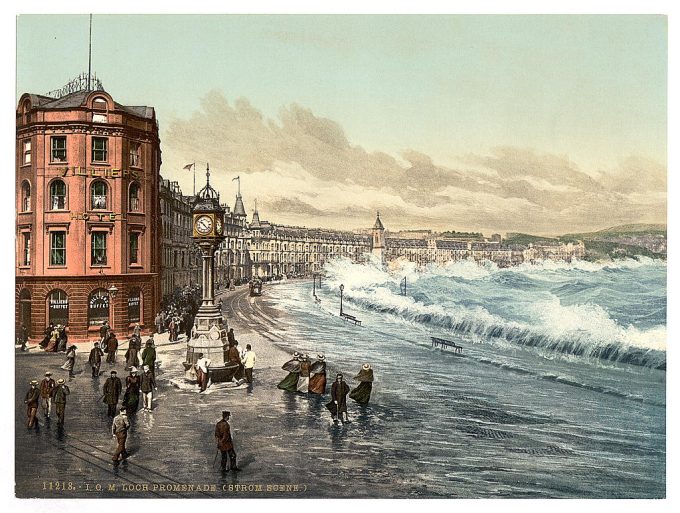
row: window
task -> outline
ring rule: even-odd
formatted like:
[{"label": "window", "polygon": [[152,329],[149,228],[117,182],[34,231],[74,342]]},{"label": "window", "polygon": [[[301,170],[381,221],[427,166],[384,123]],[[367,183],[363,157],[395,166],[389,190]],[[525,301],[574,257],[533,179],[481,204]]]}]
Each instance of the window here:
[{"label": "window", "polygon": [[51,162],[66,162],[66,136],[52,136],[51,139]]},{"label": "window", "polygon": [[30,164],[31,162],[31,140],[27,140],[23,142],[23,164]]},{"label": "window", "polygon": [[138,264],[139,262],[138,256],[139,242],[139,232],[131,232],[129,242],[129,260],[130,264]]},{"label": "window", "polygon": [[21,212],[27,212],[31,210],[31,187],[28,181],[24,181],[22,184],[21,203]]},{"label": "window", "polygon": [[108,188],[106,183],[99,180],[92,183],[91,188],[91,207],[93,210],[100,209],[107,209],[107,198]]},{"label": "window", "polygon": [[91,257],[92,265],[106,265],[107,261],[106,246],[106,232],[93,232],[91,240],[92,252]]},{"label": "window", "polygon": [[92,161],[97,162],[108,162],[108,139],[101,137],[92,137]]},{"label": "window", "polygon": [[129,165],[133,167],[141,167],[141,144],[137,142],[130,142],[129,161]]},{"label": "window", "polygon": [[136,183],[131,183],[129,191],[129,211],[136,212],[140,211],[140,186]]},{"label": "window", "polygon": [[88,301],[88,326],[100,326],[103,322],[109,320],[109,297],[107,289],[97,289],[90,294]]},{"label": "window", "polygon": [[23,254],[22,265],[25,266],[30,266],[31,241],[31,232],[22,232],[23,240],[23,247],[22,256]]},{"label": "window", "polygon": [[66,325],[68,322],[69,302],[68,295],[63,290],[55,289],[48,296],[48,307],[49,321],[55,325],[59,324]]},{"label": "window", "polygon": [[50,206],[51,210],[61,210],[65,209],[66,189],[65,183],[61,180],[54,180],[50,185]]},{"label": "window", "polygon": [[141,292],[139,288],[133,288],[128,297],[128,319],[129,323],[139,322],[141,317],[140,312],[140,307],[142,296]]},{"label": "window", "polygon": [[50,265],[57,266],[62,266],[66,265],[66,231],[52,231],[50,234]]}]

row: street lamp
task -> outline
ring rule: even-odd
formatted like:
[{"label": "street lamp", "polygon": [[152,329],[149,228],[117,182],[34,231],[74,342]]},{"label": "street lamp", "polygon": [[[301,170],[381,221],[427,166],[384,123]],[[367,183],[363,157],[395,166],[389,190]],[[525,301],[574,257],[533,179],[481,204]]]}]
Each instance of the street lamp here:
[{"label": "street lamp", "polygon": [[343,312],[343,298],[344,284],[341,284],[340,287],[340,316],[342,316]]}]

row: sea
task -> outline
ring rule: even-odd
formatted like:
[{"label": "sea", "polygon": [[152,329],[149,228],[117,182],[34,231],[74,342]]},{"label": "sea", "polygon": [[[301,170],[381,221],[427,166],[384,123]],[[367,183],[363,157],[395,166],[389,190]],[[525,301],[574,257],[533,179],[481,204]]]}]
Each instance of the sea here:
[{"label": "sea", "polygon": [[[319,284],[291,280],[264,288],[267,301],[286,314],[275,319],[281,344],[292,352],[324,353],[329,364],[329,382],[341,371],[350,385],[364,362],[372,365],[375,377],[370,403],[364,407],[349,403],[350,426],[342,426],[342,435],[329,431],[336,461],[363,453],[363,465],[352,473],[363,487],[381,479],[401,479],[416,496],[476,498],[492,497],[661,498],[666,496],[666,261],[640,258],[597,263],[545,261],[508,268],[469,261],[419,268],[408,262],[397,262],[385,267],[376,262],[358,264],[342,258],[327,263]],[[445,339],[463,347],[462,353],[432,346],[431,336]],[[342,286],[342,310],[362,321],[360,326],[339,317]]]}]

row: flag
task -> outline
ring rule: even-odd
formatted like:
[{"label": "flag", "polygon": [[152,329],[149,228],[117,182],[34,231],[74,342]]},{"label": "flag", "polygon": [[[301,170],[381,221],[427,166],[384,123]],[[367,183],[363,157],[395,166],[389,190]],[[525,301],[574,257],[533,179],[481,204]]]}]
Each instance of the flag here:
[{"label": "flag", "polygon": [[240,180],[240,176],[238,176],[234,178],[233,177],[232,181],[236,180]]},{"label": "flag", "polygon": [[184,170],[189,170],[196,164],[192,163],[190,164],[188,164],[183,167]]}]

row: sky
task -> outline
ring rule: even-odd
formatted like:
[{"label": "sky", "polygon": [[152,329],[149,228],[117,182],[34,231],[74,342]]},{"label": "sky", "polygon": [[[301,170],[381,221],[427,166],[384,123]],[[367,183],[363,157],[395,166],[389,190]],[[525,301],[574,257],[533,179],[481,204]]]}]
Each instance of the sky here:
[{"label": "sky", "polygon": [[[545,234],[588,231],[628,223],[666,223],[667,34],[666,17],[650,15],[506,15],[350,16],[94,15],[92,68],[118,103],[155,106],[160,126],[164,177],[179,181],[185,193],[192,193],[192,175],[181,167],[196,161],[200,185],[207,162],[223,199],[233,198],[238,175],[249,216],[256,198],[261,218],[280,223],[350,229],[371,227],[378,209],[387,229],[473,230],[489,233],[516,231]],[[42,93],[58,88],[87,68],[88,16],[24,15],[17,18],[17,98],[24,92]]]}]

